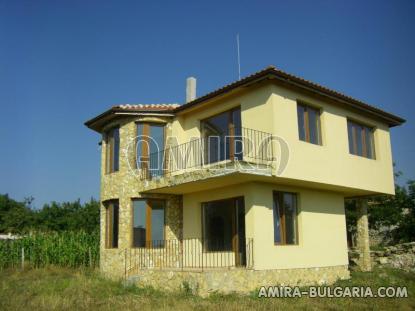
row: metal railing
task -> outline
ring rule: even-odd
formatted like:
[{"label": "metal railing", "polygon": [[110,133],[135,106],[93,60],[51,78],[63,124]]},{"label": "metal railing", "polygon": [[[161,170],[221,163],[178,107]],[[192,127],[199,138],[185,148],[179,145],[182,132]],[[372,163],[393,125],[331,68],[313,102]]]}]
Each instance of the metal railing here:
[{"label": "metal railing", "polygon": [[251,238],[240,240],[236,238],[232,241],[226,241],[208,240],[200,238],[190,238],[192,239],[172,240],[165,240],[147,241],[145,247],[125,249],[125,270],[126,276],[130,275],[136,271],[143,269],[160,269],[197,270],[238,267],[243,268],[253,268],[253,239]]},{"label": "metal railing", "polygon": [[216,164],[225,164],[230,162],[241,161],[261,165],[268,165],[274,158],[272,143],[272,134],[247,128],[239,127],[231,127],[226,134],[221,135],[204,137],[192,140],[190,142],[168,147],[161,151],[150,154],[146,161],[138,164],[142,171],[142,175],[143,179],[149,179],[191,169],[209,168]]}]

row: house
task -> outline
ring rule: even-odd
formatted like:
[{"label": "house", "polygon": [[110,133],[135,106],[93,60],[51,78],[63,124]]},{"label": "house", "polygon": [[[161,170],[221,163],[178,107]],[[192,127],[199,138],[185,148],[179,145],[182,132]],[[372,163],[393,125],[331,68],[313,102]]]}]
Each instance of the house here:
[{"label": "house", "polygon": [[390,128],[406,122],[399,117],[327,88],[271,67],[267,68],[196,99],[195,78],[187,80],[187,103],[180,105],[174,104],[118,105],[86,122],[86,126],[102,135],[101,178],[101,270],[108,275],[133,279],[141,284],[173,289],[186,284],[203,294],[213,291],[250,291],[264,285],[304,285],[328,283],[349,277],[344,200],[348,198],[357,198],[359,213],[357,243],[360,252],[359,265],[364,270],[370,270],[367,206],[366,199],[378,194],[395,194],[390,137]]}]

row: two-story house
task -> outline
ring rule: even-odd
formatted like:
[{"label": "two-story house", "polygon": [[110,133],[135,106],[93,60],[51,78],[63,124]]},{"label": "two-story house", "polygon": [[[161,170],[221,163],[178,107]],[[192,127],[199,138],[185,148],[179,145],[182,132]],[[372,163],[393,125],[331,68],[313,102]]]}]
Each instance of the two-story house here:
[{"label": "two-story house", "polygon": [[403,119],[357,100],[272,67],[260,71],[196,99],[195,78],[188,79],[187,102],[183,104],[118,105],[86,122],[86,126],[102,135],[101,176],[101,269],[108,275],[135,278],[139,284],[174,289],[186,283],[204,293],[215,291],[250,291],[263,285],[331,283],[340,278],[349,278],[344,198],[357,198],[359,212],[357,244],[360,251],[359,263],[363,270],[370,270],[367,212],[366,198],[379,194],[395,194],[390,137],[390,128],[402,124]]}]

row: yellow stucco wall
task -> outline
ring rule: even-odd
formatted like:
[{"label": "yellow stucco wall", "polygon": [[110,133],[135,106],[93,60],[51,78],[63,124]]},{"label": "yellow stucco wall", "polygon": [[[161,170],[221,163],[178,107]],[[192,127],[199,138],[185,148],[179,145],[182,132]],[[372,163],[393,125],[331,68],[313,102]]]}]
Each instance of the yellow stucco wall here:
[{"label": "yellow stucco wall", "polygon": [[[201,237],[201,203],[203,202],[240,196],[244,196],[245,206],[246,238],[254,238],[254,270],[275,269],[306,268],[347,265],[348,261],[345,216],[344,211],[344,198],[340,193],[311,190],[274,185],[267,183],[248,183],[235,187],[229,187],[183,195],[183,238]],[[274,223],[273,225],[272,195],[273,191],[286,191],[298,193],[298,223],[299,245],[274,245],[273,235]]]},{"label": "yellow stucco wall", "polygon": [[[290,144],[290,163],[282,176],[297,179],[303,178],[312,181],[338,185],[377,192],[393,194],[394,190],[393,169],[389,131],[388,126],[376,121],[336,106],[274,86],[274,93],[271,102],[275,119],[273,123],[273,133],[282,137]],[[299,140],[298,134],[296,98],[321,109],[322,146],[310,144]],[[376,154],[376,159],[370,159],[350,154],[348,144],[347,117],[376,128],[374,135]]]},{"label": "yellow stucco wall", "polygon": [[[374,193],[394,194],[393,169],[389,128],[386,124],[324,101],[290,90],[269,82],[234,95],[205,104],[201,107],[179,115],[172,125],[172,134],[177,138],[179,143],[187,142],[193,137],[200,137],[200,120],[237,106],[241,106],[242,127],[267,132],[282,138],[288,143],[290,152],[288,165],[283,173],[279,177],[295,180],[326,184],[362,190],[367,194]],[[347,117],[376,128],[374,135],[376,159],[370,159],[349,154],[348,144]],[[299,140],[297,116],[297,99],[322,110],[321,119],[322,145],[316,145]]]}]

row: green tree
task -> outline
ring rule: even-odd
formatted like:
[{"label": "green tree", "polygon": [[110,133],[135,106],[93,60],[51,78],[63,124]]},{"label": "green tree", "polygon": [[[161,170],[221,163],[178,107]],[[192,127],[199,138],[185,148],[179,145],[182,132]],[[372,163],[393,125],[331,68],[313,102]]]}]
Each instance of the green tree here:
[{"label": "green tree", "polygon": [[32,210],[27,206],[31,204],[28,199],[23,202],[18,202],[12,199],[6,194],[4,195],[0,195],[0,232],[7,233],[23,233],[29,231],[33,227],[34,223],[34,219]]},{"label": "green tree", "polygon": [[61,203],[53,202],[50,204],[45,204],[43,208],[36,213],[36,222],[39,229],[43,231],[66,231],[83,230],[88,232],[92,232],[99,229],[99,202],[93,199],[90,200],[90,201],[82,205],[79,200],[72,202],[67,202]]},{"label": "green tree", "polygon": [[405,198],[405,202],[403,202],[403,207],[402,216],[399,222],[398,226],[393,232],[394,241],[403,242],[415,241],[415,181],[412,180],[407,182],[407,194]]},{"label": "green tree", "polygon": [[[394,242],[406,242],[415,241],[415,181],[408,181],[406,185],[404,186],[395,185],[395,196],[387,195],[377,196],[369,199],[368,209],[369,223],[369,227],[372,229],[379,229],[383,227],[390,228],[390,239]],[[356,207],[356,200],[346,200],[345,204],[347,229],[349,237],[356,232],[356,224],[357,220]]]},{"label": "green tree", "polygon": [[88,232],[98,231],[99,227],[99,202],[91,198],[89,202],[81,204],[79,199],[73,202],[67,202],[61,203],[53,202],[49,204],[45,204],[41,210],[35,210],[30,207],[33,199],[29,198],[22,202],[17,201],[12,199],[7,195],[0,195],[0,232],[5,233],[25,233],[31,231],[75,231],[82,230]]}]

